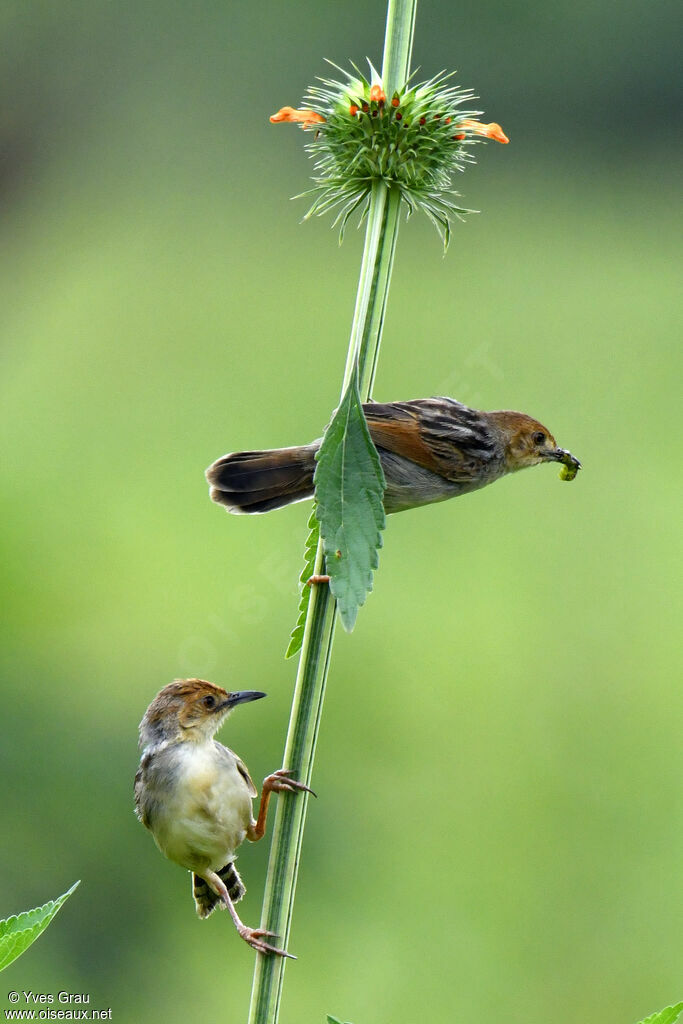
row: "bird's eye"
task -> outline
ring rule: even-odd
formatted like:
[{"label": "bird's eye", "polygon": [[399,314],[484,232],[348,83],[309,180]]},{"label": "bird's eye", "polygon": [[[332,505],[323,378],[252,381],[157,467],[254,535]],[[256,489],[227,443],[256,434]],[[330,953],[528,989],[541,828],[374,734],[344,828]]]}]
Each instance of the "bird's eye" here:
[{"label": "bird's eye", "polygon": [[214,709],[216,701],[215,697],[211,695],[208,695],[203,698],[203,702],[204,706],[208,709]]},{"label": "bird's eye", "polygon": [[545,443],[546,439],[546,435],[542,431],[538,431],[533,434],[532,439],[534,443],[539,446]]}]

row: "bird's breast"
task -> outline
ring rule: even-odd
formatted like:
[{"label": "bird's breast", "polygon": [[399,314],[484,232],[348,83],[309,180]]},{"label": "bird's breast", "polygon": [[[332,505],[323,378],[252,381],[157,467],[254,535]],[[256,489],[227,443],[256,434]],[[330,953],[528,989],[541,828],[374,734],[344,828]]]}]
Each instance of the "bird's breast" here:
[{"label": "bird's breast", "polygon": [[169,748],[161,755],[162,763],[154,766],[155,770],[149,773],[151,787],[155,775],[161,795],[156,801],[156,812],[150,826],[158,846],[168,858],[191,870],[219,870],[243,841],[252,818],[251,797],[244,779],[238,770],[234,756],[224,747],[221,754],[214,744],[208,745],[182,743]]}]

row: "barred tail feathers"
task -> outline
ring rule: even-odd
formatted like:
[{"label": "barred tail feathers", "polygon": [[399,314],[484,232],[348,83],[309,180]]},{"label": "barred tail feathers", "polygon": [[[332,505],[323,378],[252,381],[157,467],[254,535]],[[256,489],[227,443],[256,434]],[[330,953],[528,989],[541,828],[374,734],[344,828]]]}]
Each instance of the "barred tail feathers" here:
[{"label": "barred tail feathers", "polygon": [[[221,903],[221,899],[213,890],[205,879],[194,873],[192,873],[192,889],[197,913],[200,918],[206,918],[212,913],[217,904]],[[233,862],[230,862],[220,869],[217,873],[227,888],[231,901],[235,903],[242,899],[246,891],[245,887]]]}]

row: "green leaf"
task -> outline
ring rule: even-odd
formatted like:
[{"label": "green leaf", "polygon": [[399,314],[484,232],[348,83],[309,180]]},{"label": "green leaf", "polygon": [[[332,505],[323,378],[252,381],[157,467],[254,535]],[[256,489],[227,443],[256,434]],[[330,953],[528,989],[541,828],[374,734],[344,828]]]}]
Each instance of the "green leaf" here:
[{"label": "green leaf", "polygon": [[[328,1014],[327,1017],[327,1024],[345,1024],[340,1019]],[[350,1022],[346,1022],[346,1024],[350,1024]]]},{"label": "green leaf", "polygon": [[64,903],[80,883],[78,880],[69,890],[54,901],[50,901],[41,907],[12,916],[6,919],[0,920],[0,971],[5,968],[25,951],[38,937],[45,929]]},{"label": "green leaf", "polygon": [[683,1015],[683,1002],[680,1002],[675,1005],[670,1006],[644,1019],[640,1024],[675,1024]]},{"label": "green leaf", "polygon": [[356,374],[354,374],[336,412],[325,433],[317,458],[315,478],[316,515],[321,527],[327,573],[330,577],[330,589],[337,602],[343,626],[348,633],[353,629],[359,608],[372,588],[372,571],[378,567],[378,551],[382,543],[381,534],[386,521],[382,498],[386,485],[380,461],[371,437],[363,411]]},{"label": "green leaf", "polygon": [[315,513],[315,504],[307,525],[310,530],[306,543],[304,555],[304,566],[299,578],[302,587],[300,597],[298,618],[295,626],[291,633],[290,642],[284,657],[288,660],[300,651],[303,639],[308,606],[310,600],[311,588],[306,584],[315,571],[316,554],[320,532],[320,528]]}]

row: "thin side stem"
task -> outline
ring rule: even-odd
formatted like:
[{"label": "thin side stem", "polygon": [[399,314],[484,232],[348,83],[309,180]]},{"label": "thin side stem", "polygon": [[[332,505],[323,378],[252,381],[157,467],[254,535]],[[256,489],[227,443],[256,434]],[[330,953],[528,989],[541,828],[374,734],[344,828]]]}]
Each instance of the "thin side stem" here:
[{"label": "thin side stem", "polygon": [[[357,361],[361,396],[365,402],[370,395],[375,374],[397,237],[400,193],[380,180],[374,183],[368,215],[364,249],[344,380],[343,394]],[[301,781],[310,785],[336,620],[336,605],[327,585],[314,585],[309,604],[300,656],[283,763]],[[303,838],[308,798],[307,794],[281,794],[278,800],[264,898],[261,926],[277,934],[286,949],[289,940],[299,861]],[[383,73],[388,79],[402,84],[408,73],[417,0],[389,0]],[[248,1024],[277,1024],[286,962],[282,957],[257,954]],[[315,574],[324,572],[323,547],[320,542],[316,553]]]}]

